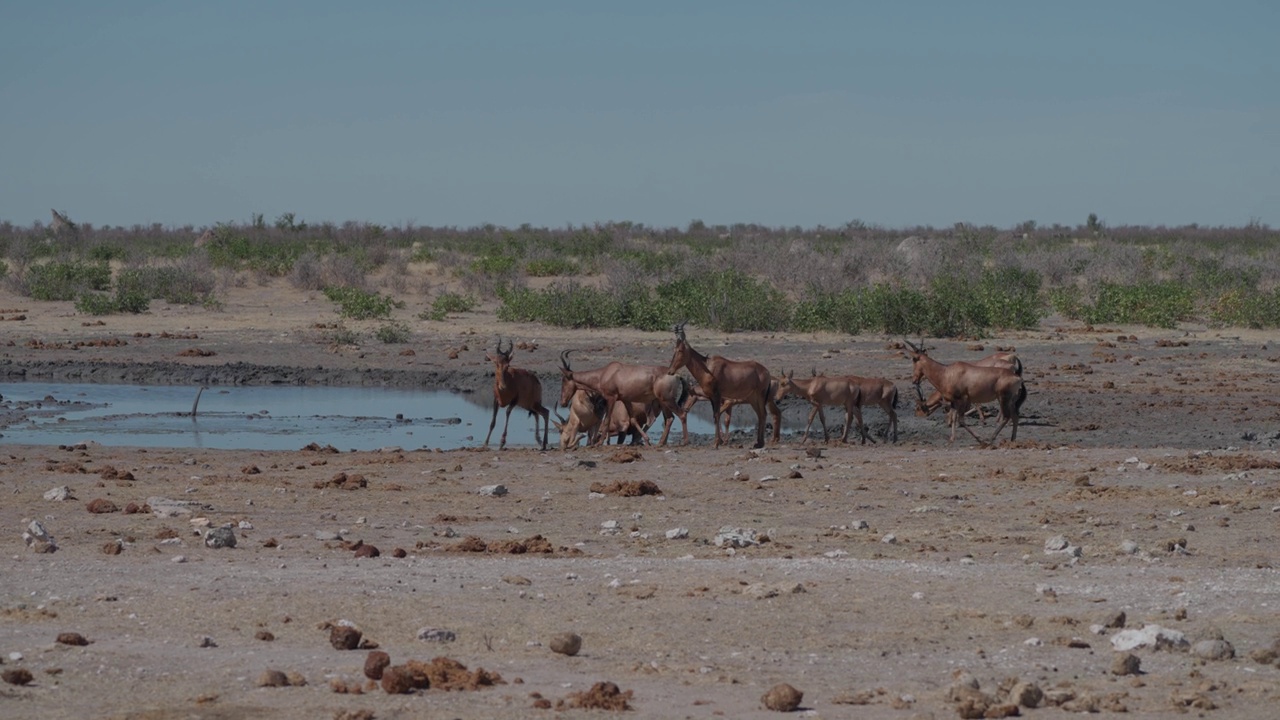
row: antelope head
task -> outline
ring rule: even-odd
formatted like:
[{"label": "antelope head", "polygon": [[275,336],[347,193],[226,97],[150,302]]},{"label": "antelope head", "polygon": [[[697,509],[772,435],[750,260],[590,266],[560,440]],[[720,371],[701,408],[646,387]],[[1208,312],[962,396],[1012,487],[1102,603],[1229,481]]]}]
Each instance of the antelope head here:
[{"label": "antelope head", "polygon": [[561,395],[559,401],[559,406],[569,407],[573,395],[577,388],[576,384],[573,380],[573,375],[568,358],[568,356],[571,350],[564,350],[560,355],[560,369],[562,377]]}]

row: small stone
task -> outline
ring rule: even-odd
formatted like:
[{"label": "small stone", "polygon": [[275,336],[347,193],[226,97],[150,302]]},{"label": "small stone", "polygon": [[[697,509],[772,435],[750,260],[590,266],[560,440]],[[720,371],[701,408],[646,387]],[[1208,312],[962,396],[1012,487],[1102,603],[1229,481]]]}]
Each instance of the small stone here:
[{"label": "small stone", "polygon": [[111,541],[104,544],[101,549],[104,554],[111,555],[119,555],[122,551],[122,543],[117,540],[115,541]]},{"label": "small stone", "polygon": [[1191,653],[1195,656],[1207,660],[1220,661],[1234,658],[1235,654],[1233,644],[1221,639],[1212,639],[1198,641],[1191,646]]},{"label": "small stone", "polygon": [[383,651],[374,650],[370,652],[366,658],[363,671],[366,677],[373,680],[378,680],[382,679],[384,670],[390,665],[390,658],[389,654]]},{"label": "small stone", "polygon": [[407,551],[403,548],[398,547],[393,550],[391,554],[393,558],[401,559],[407,557]]},{"label": "small stone", "polygon": [[119,511],[119,507],[112,502],[102,498],[98,498],[87,503],[86,507],[88,512],[97,514],[114,513]]},{"label": "small stone", "polygon": [[1120,610],[1116,610],[1106,614],[1101,620],[1099,624],[1108,629],[1120,629],[1125,627],[1127,617],[1124,611]]},{"label": "small stone", "polygon": [[261,630],[255,633],[255,639],[266,642],[270,642],[275,640],[274,634],[269,631],[265,630]]},{"label": "small stone", "polygon": [[774,686],[761,697],[761,701],[768,709],[781,712],[791,712],[798,708],[802,700],[803,692],[786,683],[781,683]]},{"label": "small stone", "polygon": [[1140,672],[1140,658],[1132,653],[1118,653],[1114,657],[1111,667],[1111,674],[1119,676],[1132,675],[1138,675]]},{"label": "small stone", "polygon": [[213,648],[217,647],[217,643],[209,636],[198,636],[196,642],[197,648]]},{"label": "small stone", "polygon": [[43,494],[43,498],[48,501],[64,501],[73,498],[70,489],[66,486],[58,486],[47,491]]},{"label": "small stone", "polygon": [[79,633],[71,632],[65,632],[58,635],[55,641],[60,644],[75,646],[86,646],[90,643],[84,636]]},{"label": "small stone", "polygon": [[381,678],[381,685],[384,691],[389,694],[402,694],[411,692],[415,689],[426,689],[431,685],[428,678],[423,672],[416,672],[410,667],[403,665],[391,666],[384,669]]},{"label": "small stone", "polygon": [[290,686],[299,687],[303,687],[308,684],[304,676],[300,673],[296,671],[289,671],[285,674]]},{"label": "small stone", "polygon": [[456,640],[456,633],[450,630],[432,627],[425,627],[418,630],[417,634],[417,638],[424,641],[441,643],[452,642]]},{"label": "small stone", "polygon": [[5,669],[0,675],[5,682],[9,684],[21,686],[29,684],[33,680],[33,676],[31,672],[24,668]]},{"label": "small stone", "polygon": [[352,650],[359,647],[362,636],[361,631],[353,627],[342,625],[336,625],[331,627],[330,632],[330,641],[332,646],[338,650]]},{"label": "small stone", "polygon": [[501,496],[506,495],[508,491],[505,485],[499,484],[490,485],[479,488],[478,493],[485,496]]},{"label": "small stone", "polygon": [[1044,693],[1035,683],[1023,681],[1016,684],[1011,688],[1008,698],[1010,702],[1023,707],[1030,708],[1037,708],[1044,699]]},{"label": "small stone", "polygon": [[582,639],[577,633],[565,632],[553,636],[550,641],[549,646],[552,651],[561,654],[569,656],[574,656],[580,651],[582,644]]},{"label": "small stone", "polygon": [[258,687],[286,687],[290,685],[288,678],[284,672],[277,670],[264,670],[258,678],[256,683]]},{"label": "small stone", "polygon": [[689,530],[686,528],[680,527],[667,530],[665,534],[666,539],[671,540],[688,538]]},{"label": "small stone", "polygon": [[234,548],[237,542],[234,530],[230,527],[220,527],[209,530],[204,539],[205,545],[210,548]]},{"label": "small stone", "polygon": [[380,552],[377,547],[369,544],[363,544],[355,550],[354,555],[357,558],[372,558],[380,556]]}]

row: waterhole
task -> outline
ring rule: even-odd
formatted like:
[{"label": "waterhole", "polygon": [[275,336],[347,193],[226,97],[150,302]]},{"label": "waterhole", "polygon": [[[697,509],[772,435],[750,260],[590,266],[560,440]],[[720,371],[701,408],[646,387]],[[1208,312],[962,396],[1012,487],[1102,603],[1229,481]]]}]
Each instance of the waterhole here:
[{"label": "waterhole", "polygon": [[[197,387],[51,383],[0,384],[0,444],[67,445],[88,441],[110,446],[125,446],[251,450],[295,450],[312,443],[330,445],[340,450],[369,450],[394,446],[406,449],[452,449],[482,445],[492,416],[492,396],[487,392],[464,392],[367,387],[307,386],[251,386],[211,387],[200,392]],[[511,413],[507,446],[534,447],[534,420],[519,408]],[[710,420],[691,413],[688,426],[691,434],[711,434]],[[497,447],[506,412],[500,409],[490,446]],[[661,422],[649,430],[654,442],[661,436]],[[673,437],[678,440],[679,421],[673,427]],[[552,447],[559,441],[552,425]]]}]

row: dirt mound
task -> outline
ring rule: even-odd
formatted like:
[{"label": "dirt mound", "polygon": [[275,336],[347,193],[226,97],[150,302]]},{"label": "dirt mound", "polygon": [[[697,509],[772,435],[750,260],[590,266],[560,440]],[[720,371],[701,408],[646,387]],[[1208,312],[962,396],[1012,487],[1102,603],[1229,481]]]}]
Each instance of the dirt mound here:
[{"label": "dirt mound", "polygon": [[607,485],[603,483],[595,482],[590,485],[590,492],[625,497],[634,497],[646,495],[661,495],[662,491],[656,483],[648,479],[637,481],[616,481]]}]

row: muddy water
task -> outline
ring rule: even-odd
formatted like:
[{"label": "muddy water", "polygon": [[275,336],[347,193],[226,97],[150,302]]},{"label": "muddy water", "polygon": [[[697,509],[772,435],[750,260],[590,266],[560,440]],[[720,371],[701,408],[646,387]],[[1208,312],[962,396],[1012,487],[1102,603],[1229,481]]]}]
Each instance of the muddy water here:
[{"label": "muddy water", "polygon": [[[261,450],[292,450],[314,442],[344,450],[369,450],[385,447],[453,449],[483,444],[492,415],[491,398],[484,394],[385,388],[317,386],[215,387],[199,392],[197,387],[51,383],[0,384],[0,444],[64,445],[90,440],[107,446],[129,446]],[[533,420],[522,410],[512,412],[507,445],[532,446],[534,442]],[[690,416],[690,433],[711,433],[710,421]],[[491,444],[497,445],[506,412],[500,410]],[[660,434],[660,425],[650,429],[655,441]]]}]

